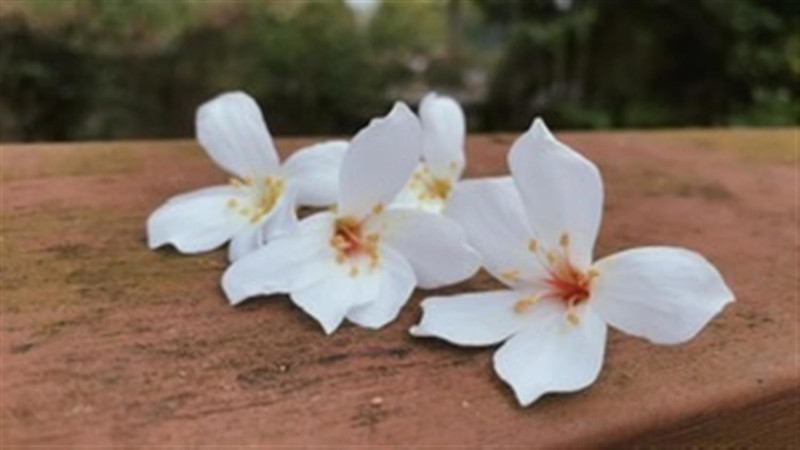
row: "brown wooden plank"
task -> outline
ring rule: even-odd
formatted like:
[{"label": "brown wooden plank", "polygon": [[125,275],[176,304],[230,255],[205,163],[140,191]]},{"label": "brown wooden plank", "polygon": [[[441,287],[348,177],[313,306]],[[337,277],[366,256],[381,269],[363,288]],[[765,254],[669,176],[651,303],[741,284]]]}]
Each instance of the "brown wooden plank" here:
[{"label": "brown wooden plank", "polygon": [[[338,444],[521,445],[549,447],[680,444],[789,445],[797,441],[798,408],[797,205],[797,129],[782,130],[592,133],[564,133],[561,137],[597,162],[604,174],[607,199],[598,255],[637,245],[668,243],[693,247],[708,256],[721,270],[739,299],[693,341],[678,347],[654,346],[612,331],[603,372],[595,385],[579,394],[548,396],[525,410],[518,407],[509,390],[491,373],[491,349],[460,349],[437,341],[412,339],[405,330],[419,318],[418,302],[427,295],[493,288],[496,284],[485,273],[463,284],[432,292],[418,292],[397,321],[378,333],[347,325],[327,339],[315,323],[279,295],[229,308],[217,285],[226,260],[223,251],[189,258],[168,249],[152,252],[144,245],[144,221],[150,211],[172,194],[226,180],[192,141],[172,141],[0,146],[2,217],[0,280],[1,432],[2,444]],[[476,136],[469,139],[469,176],[503,175],[511,135]],[[309,140],[291,139],[278,142],[287,153]]]}]

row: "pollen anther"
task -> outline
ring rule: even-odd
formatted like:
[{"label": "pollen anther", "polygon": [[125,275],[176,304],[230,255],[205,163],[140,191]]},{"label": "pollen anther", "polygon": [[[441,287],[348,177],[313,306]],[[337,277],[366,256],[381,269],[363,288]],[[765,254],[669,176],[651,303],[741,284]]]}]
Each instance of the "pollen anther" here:
[{"label": "pollen anther", "polygon": [[509,270],[507,270],[500,273],[500,276],[505,279],[509,281],[518,281],[520,277],[519,278],[520,273],[519,270],[513,269]]},{"label": "pollen anther", "polygon": [[516,313],[520,314],[526,311],[527,309],[538,301],[540,297],[539,295],[529,295],[518,300],[514,303],[513,308]]}]

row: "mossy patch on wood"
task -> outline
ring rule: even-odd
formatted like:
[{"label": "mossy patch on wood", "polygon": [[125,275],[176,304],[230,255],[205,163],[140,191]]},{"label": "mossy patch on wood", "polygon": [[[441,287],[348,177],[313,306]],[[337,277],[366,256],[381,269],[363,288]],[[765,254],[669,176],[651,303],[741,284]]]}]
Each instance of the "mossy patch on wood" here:
[{"label": "mossy patch on wood", "polygon": [[655,131],[647,134],[653,138],[670,145],[685,147],[697,147],[712,150],[734,153],[744,160],[750,162],[790,164],[797,161],[797,150],[800,140],[800,128],[734,128],[713,130],[703,129],[695,129],[660,131]]},{"label": "mossy patch on wood", "polygon": [[224,264],[224,252],[192,258],[177,254],[171,249],[155,252],[147,251],[141,217],[128,214],[90,209],[43,208],[32,212],[2,215],[2,260],[0,266],[2,273],[3,296],[2,309],[10,311],[38,310],[82,304],[106,304],[118,302],[151,303],[171,295],[170,289],[180,290],[180,283],[209,277],[216,278]]}]

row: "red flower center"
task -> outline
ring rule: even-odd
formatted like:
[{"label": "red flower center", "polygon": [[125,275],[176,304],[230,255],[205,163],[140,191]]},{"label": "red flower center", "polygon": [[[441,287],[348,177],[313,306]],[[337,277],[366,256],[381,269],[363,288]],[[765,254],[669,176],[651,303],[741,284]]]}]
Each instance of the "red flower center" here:
[{"label": "red flower center", "polygon": [[545,281],[551,289],[550,294],[562,300],[570,306],[575,306],[587,300],[590,295],[590,286],[593,277],[575,268],[567,260],[562,260],[551,272],[551,276],[545,280]]}]

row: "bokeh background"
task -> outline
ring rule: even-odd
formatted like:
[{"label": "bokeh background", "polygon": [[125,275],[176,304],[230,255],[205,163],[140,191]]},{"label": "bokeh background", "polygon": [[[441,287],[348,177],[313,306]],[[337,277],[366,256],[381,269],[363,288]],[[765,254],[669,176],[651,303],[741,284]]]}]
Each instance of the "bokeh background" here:
[{"label": "bokeh background", "polygon": [[1,0],[0,5],[0,141],[20,141],[184,137],[193,135],[194,110],[201,102],[225,90],[243,89],[259,100],[274,135],[347,135],[357,130],[372,116],[383,114],[396,98],[414,104],[430,89],[456,96],[466,108],[471,132],[523,129],[534,115],[543,115],[554,128],[619,128],[794,125],[800,121],[800,0],[328,0],[244,1],[132,0]]}]

